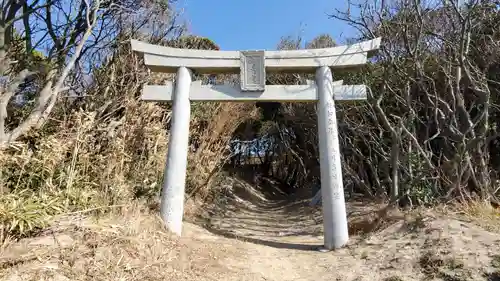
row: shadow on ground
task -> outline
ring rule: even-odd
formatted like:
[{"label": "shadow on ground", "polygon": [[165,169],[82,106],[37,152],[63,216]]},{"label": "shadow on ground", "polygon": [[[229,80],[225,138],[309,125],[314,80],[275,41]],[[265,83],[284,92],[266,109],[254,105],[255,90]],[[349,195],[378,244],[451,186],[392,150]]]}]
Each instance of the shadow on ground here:
[{"label": "shadow on ground", "polygon": [[[218,198],[216,202],[204,207],[206,212],[203,218],[203,226],[212,233],[232,239],[236,239],[280,249],[292,249],[308,251],[316,251],[323,243],[323,235],[322,214],[320,206],[314,207],[308,206],[312,196],[303,195],[305,194],[312,195],[310,191],[298,192],[293,195],[287,196],[279,192],[270,192],[268,187],[262,187],[241,178],[227,178],[223,183],[226,192],[226,196]],[[348,203],[349,231],[350,235],[374,231],[378,226],[378,221],[376,217],[381,206],[364,201],[353,200]]]},{"label": "shadow on ground", "polygon": [[206,227],[207,230],[213,234],[229,238],[247,242],[260,245],[266,246],[278,249],[289,249],[305,251],[317,251],[323,244],[317,244],[315,245],[296,243],[281,242],[248,237],[244,237],[222,230],[218,229],[214,227]]}]

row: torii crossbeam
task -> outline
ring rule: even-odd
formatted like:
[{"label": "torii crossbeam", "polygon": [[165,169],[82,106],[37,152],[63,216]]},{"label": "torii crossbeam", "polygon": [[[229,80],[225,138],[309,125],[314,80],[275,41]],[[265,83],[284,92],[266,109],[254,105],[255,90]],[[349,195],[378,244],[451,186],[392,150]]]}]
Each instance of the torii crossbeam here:
[{"label": "torii crossbeam", "polygon": [[[348,241],[348,232],[343,185],[335,104],[334,100],[359,100],[366,99],[366,87],[362,85],[343,85],[342,81],[333,81],[331,70],[344,69],[353,69],[366,64],[369,56],[379,48],[382,38],[375,39],[355,44],[330,48],[303,50],[269,51],[221,51],[182,49],[159,46],[133,40],[131,44],[134,51],[143,55],[145,64],[150,70],[158,72],[177,73],[175,83],[169,82],[165,85],[146,85],[143,89],[142,99],[146,101],[173,102],[172,122],[170,134],[161,203],[161,217],[172,232],[181,235],[187,162],[190,115],[190,101],[230,101],[234,102],[261,101],[318,102],[318,127],[324,231],[324,249],[330,250],[344,246]],[[265,85],[266,73],[282,73],[286,72],[315,73],[315,81],[308,81],[306,85]],[[239,87],[224,85],[202,85],[201,81],[191,81],[191,70],[206,74],[229,73],[240,73],[241,82]]]}]

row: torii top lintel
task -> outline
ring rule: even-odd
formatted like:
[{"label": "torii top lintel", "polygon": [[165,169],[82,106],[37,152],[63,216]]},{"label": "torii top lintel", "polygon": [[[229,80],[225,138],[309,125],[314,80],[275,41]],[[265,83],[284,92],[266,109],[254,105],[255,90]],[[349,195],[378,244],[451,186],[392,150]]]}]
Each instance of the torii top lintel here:
[{"label": "torii top lintel", "polygon": [[[368,57],[379,48],[381,41],[381,37],[376,39],[365,41],[359,43],[329,48],[298,50],[264,51],[265,67],[266,72],[313,72],[319,67],[324,66],[328,66],[335,69],[358,67],[366,64]],[[236,51],[225,51],[203,50],[173,48],[150,44],[132,39],[131,43],[133,51],[143,54],[145,65],[154,72],[175,73],[179,67],[183,66],[194,70],[199,73],[206,73],[210,74],[223,73],[239,73],[241,64],[241,54],[244,52]]]}]

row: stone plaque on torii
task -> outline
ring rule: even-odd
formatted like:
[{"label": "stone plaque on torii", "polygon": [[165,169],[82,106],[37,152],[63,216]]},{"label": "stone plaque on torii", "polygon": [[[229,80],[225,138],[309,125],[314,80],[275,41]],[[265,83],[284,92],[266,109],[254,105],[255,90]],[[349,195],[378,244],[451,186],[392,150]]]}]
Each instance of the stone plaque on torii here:
[{"label": "stone plaque on torii", "polygon": [[[173,102],[172,120],[161,200],[161,217],[172,232],[181,235],[182,227],[187,160],[191,101],[232,101],[318,102],[318,129],[321,182],[321,191],[324,227],[324,248],[330,250],[344,246],[348,241],[348,230],[343,185],[335,104],[334,100],[366,100],[366,85],[343,85],[342,81],[333,81],[331,70],[358,67],[366,64],[369,56],[380,47],[381,38],[350,45],[321,49],[274,51],[220,51],[184,49],[165,47],[132,40],[132,49],[144,56],[145,65],[152,71],[170,73],[177,73],[175,83],[170,81],[163,85],[144,85],[142,99],[148,101]],[[307,81],[307,85],[265,85],[266,73],[276,73],[289,72],[315,73],[315,81]],[[225,85],[202,85],[201,81],[191,81],[191,69],[201,74],[240,73],[240,87]]]}]

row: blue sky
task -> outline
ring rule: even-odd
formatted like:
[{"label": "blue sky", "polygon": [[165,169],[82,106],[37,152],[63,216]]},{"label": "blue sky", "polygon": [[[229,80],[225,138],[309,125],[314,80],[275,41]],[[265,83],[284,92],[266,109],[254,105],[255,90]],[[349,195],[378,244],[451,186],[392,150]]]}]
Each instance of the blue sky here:
[{"label": "blue sky", "polygon": [[183,9],[183,17],[187,22],[191,33],[210,38],[224,50],[243,50],[260,49],[271,50],[275,49],[281,37],[290,35],[294,36],[301,35],[304,40],[308,41],[320,34],[328,32],[337,42],[341,43],[343,39],[353,34],[353,29],[345,24],[333,19],[329,19],[327,14],[333,13],[335,8],[345,11],[347,1],[341,0],[254,0],[250,1],[240,0],[180,0],[177,7]]}]

